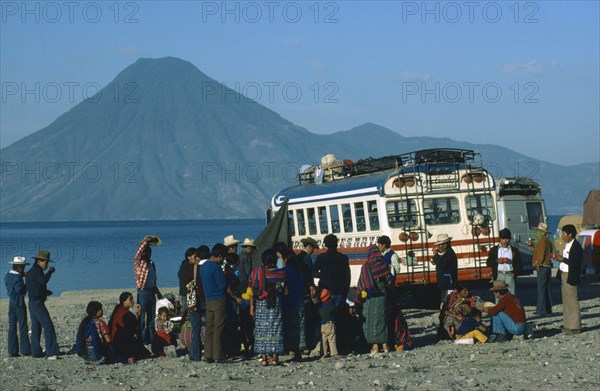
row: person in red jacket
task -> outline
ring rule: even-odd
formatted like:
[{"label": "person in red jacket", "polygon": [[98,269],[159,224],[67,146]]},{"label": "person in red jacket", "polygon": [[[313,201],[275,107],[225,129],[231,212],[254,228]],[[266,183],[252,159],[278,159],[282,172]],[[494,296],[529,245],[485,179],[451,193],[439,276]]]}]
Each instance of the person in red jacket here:
[{"label": "person in red jacket", "polygon": [[492,316],[493,333],[497,335],[491,338],[494,342],[502,342],[508,340],[515,335],[523,335],[526,328],[526,317],[523,305],[517,297],[509,292],[509,288],[504,280],[495,280],[491,289],[496,297],[497,303],[494,307],[484,307],[480,309]]}]

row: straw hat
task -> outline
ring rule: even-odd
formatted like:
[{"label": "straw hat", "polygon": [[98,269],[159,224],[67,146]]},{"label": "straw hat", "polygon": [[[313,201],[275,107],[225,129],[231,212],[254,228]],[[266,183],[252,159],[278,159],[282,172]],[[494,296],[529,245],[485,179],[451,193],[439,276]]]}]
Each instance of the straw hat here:
[{"label": "straw hat", "polygon": [[235,239],[233,235],[228,235],[230,236],[225,237],[223,243],[226,247],[228,247],[240,243],[240,241],[236,239]]},{"label": "straw hat", "polygon": [[436,238],[436,242],[435,245],[438,245],[449,242],[452,240],[452,237],[451,237],[444,233],[440,234],[438,234]]},{"label": "straw hat", "polygon": [[492,288],[490,288],[490,291],[498,291],[508,289],[508,286],[504,280],[495,280],[494,279]]},{"label": "straw hat", "polygon": [[26,258],[21,256],[17,256],[13,258],[13,261],[7,263],[14,265],[30,265],[28,264],[30,263],[26,262]]},{"label": "straw hat", "polygon": [[162,242],[158,236],[152,235],[147,235],[143,238],[142,242],[149,242],[147,243],[151,246],[161,246],[162,244]]},{"label": "straw hat", "polygon": [[249,238],[245,238],[241,247],[258,247],[255,244],[254,240]]},{"label": "straw hat", "polygon": [[535,230],[540,231],[547,233],[548,231],[548,227],[546,223],[540,222],[536,228],[535,229]]}]

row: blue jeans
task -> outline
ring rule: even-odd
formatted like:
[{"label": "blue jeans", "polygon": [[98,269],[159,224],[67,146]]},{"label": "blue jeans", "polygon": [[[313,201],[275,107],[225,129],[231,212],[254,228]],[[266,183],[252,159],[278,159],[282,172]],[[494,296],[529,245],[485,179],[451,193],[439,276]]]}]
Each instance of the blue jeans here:
[{"label": "blue jeans", "polygon": [[548,315],[552,313],[552,303],[550,291],[551,268],[549,267],[540,266],[537,272],[537,298],[536,315]]},{"label": "blue jeans", "polygon": [[40,345],[41,333],[41,329],[44,329],[45,346],[46,350],[45,353],[47,357],[57,355],[59,352],[54,325],[51,319],[44,302],[39,300],[29,300],[29,308],[31,320],[31,352],[34,357],[42,357],[43,353]]},{"label": "blue jeans", "polygon": [[24,305],[21,306],[12,301],[9,302],[8,317],[9,324],[8,333],[8,354],[19,354],[19,339],[17,336],[17,322],[20,338],[20,353],[26,356],[31,355],[31,347],[28,333],[27,314],[27,307]]},{"label": "blue jeans", "polygon": [[155,314],[156,300],[154,290],[153,288],[148,288],[144,289],[139,289],[137,293],[137,301],[141,306],[141,311],[139,319],[140,324],[139,331],[140,335],[139,336],[140,340],[145,344],[151,344],[154,335],[153,324]]},{"label": "blue jeans", "polygon": [[189,353],[189,359],[192,361],[200,361],[201,359],[202,343],[201,338],[202,320],[201,320],[203,313],[199,311],[191,311],[187,314],[189,314],[192,326],[192,334],[191,345]]},{"label": "blue jeans", "polygon": [[524,333],[526,323],[516,323],[504,311],[500,311],[497,315],[492,317],[493,323],[493,332],[496,334],[503,334],[520,335]]}]

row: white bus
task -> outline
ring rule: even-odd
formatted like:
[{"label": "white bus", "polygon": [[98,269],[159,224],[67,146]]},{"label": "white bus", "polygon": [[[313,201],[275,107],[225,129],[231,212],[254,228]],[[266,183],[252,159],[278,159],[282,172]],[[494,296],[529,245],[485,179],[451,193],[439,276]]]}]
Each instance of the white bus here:
[{"label": "white bus", "polygon": [[[512,228],[498,217],[499,196],[494,178],[484,167],[480,154],[463,149],[431,149],[377,159],[369,158],[355,162],[345,161],[343,165],[325,169],[325,181],[315,180],[318,169],[300,174],[298,185],[284,189],[273,196],[269,215],[273,215],[287,201],[290,237],[294,249],[301,249],[301,239],[310,236],[321,244],[325,235],[333,232],[339,239],[339,251],[346,254],[350,260],[353,287],[357,282],[367,246],[376,243],[379,236],[388,235],[392,242],[392,250],[398,254],[401,264],[400,272],[396,276],[396,286],[428,285],[436,283],[435,267],[429,262],[437,235],[443,233],[453,237],[452,246],[458,257],[458,280],[464,282],[491,279],[491,269],[485,266],[489,249],[499,242],[498,233],[500,227]],[[542,199],[540,213],[536,218],[545,221],[545,212]],[[529,228],[537,227],[537,221],[526,221]],[[525,201],[520,201],[525,211]]]}]

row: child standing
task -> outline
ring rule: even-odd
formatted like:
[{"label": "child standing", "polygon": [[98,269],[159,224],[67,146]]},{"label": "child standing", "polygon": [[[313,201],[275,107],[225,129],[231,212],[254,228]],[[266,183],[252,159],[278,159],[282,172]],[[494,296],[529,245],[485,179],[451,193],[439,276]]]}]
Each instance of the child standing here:
[{"label": "child standing", "polygon": [[323,348],[323,357],[329,355],[330,350],[333,357],[338,357],[336,341],[336,333],[334,320],[335,312],[335,307],[333,302],[331,302],[331,294],[329,290],[322,288],[320,294],[320,300],[319,313],[321,321],[321,340]]},{"label": "child standing", "polygon": [[87,306],[86,311],[87,316],[81,321],[77,334],[76,348],[77,354],[83,358],[87,362],[98,364],[112,362],[113,356],[110,344],[111,342],[110,331],[107,324],[101,319],[103,315],[103,309],[102,304],[96,301],[90,301]]},{"label": "child standing", "polygon": [[31,347],[28,334],[27,315],[27,308],[24,299],[27,290],[24,282],[25,266],[30,264],[26,262],[25,257],[17,256],[8,264],[12,264],[12,270],[9,270],[4,279],[9,299],[9,305],[8,318],[9,322],[8,337],[8,352],[10,357],[19,357],[19,340],[17,336],[17,323],[19,327],[20,343],[20,350],[22,355],[27,356],[31,356]]},{"label": "child standing", "polygon": [[162,357],[166,356],[164,349],[165,347],[173,345],[171,341],[172,338],[171,333],[173,329],[173,323],[168,319],[169,311],[167,307],[161,307],[158,311],[157,316],[155,320],[155,334],[152,343],[152,352],[157,356]]}]

